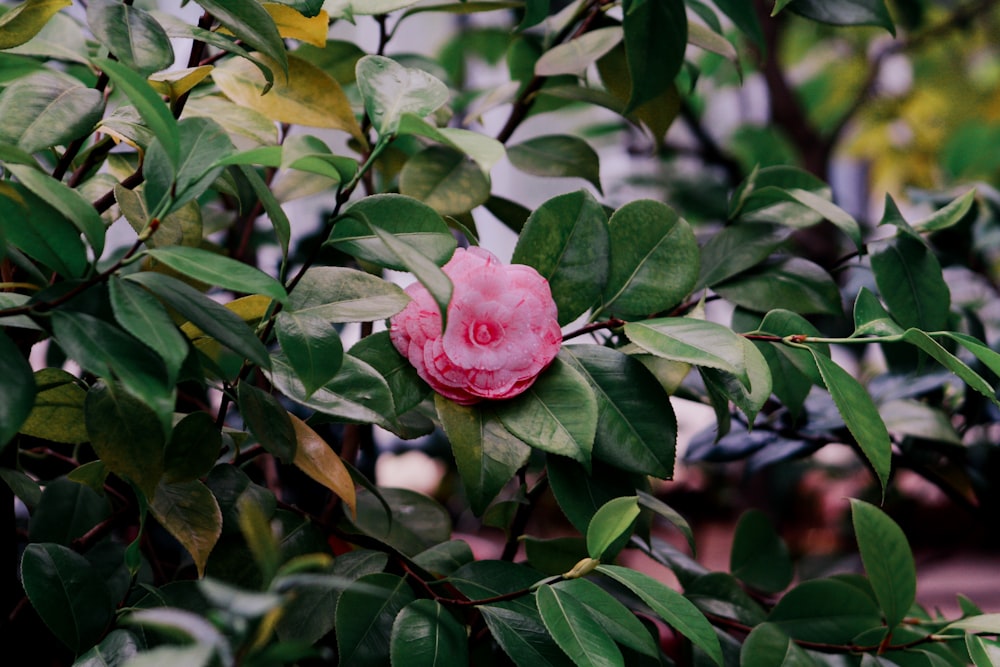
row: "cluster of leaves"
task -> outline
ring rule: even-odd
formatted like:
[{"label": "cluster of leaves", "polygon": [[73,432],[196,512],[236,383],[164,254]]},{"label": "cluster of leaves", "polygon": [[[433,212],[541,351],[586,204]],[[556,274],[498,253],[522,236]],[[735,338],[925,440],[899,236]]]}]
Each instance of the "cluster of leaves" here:
[{"label": "cluster of leaves", "polygon": [[[737,525],[729,573],[710,572],[659,536],[662,520],[696,547],[687,521],[652,493],[651,478],[672,478],[678,429],[672,396],[712,405],[718,425],[692,454],[708,461],[756,456],[760,465],[809,454],[831,441],[852,443],[884,495],[897,457],[931,445],[962,446],[952,418],[992,414],[1000,362],[973,313],[954,310],[932,237],[993,215],[990,202],[970,192],[909,223],[889,198],[877,243],[833,199],[824,181],[787,165],[756,168],[730,193],[725,218],[695,228],[666,203],[645,199],[610,208],[587,189],[559,193],[532,210],[491,191],[490,170],[502,158],[529,175],[585,179],[601,194],[598,154],[576,134],[548,134],[511,142],[525,118],[586,104],[611,109],[628,125],[661,140],[700,76],[686,56],[689,45],[740,62],[724,22],[752,42],[760,40],[762,20],[743,2],[576,0],[557,12],[547,0],[421,3],[412,0],[201,0],[197,25],[127,0],[91,0],[75,15],[68,0],[26,0],[0,14],[0,288],[0,474],[11,513],[14,495],[31,516],[4,556],[21,577],[7,627],[40,640],[30,649],[76,665],[445,665],[844,664],[992,664],[1000,621],[965,599],[959,620],[932,616],[916,605],[913,557],[901,529],[874,505],[852,500],[853,521],[865,574],[796,582],[787,549],[761,512],[748,512]],[[478,244],[475,211],[486,210],[519,234],[512,261],[533,266],[549,281],[568,343],[530,389],[514,399],[461,406],[433,394],[377,326],[409,302],[385,271],[411,272],[446,312],[453,286],[441,268],[460,242]],[[499,558],[487,558],[453,535],[454,513],[428,495],[375,485],[358,464],[375,426],[405,440],[440,432],[448,441],[469,512],[506,536]],[[508,30],[458,35],[437,62],[410,54],[388,55],[392,37],[425,12],[470,15],[489,12],[513,19]],[[883,347],[893,373],[917,372],[922,381],[877,398],[832,356],[831,345]],[[895,28],[881,0],[793,0],[772,7],[825,23]],[[839,267],[870,278],[838,284],[828,269],[797,252],[794,237],[830,225],[850,252]],[[477,95],[463,86],[466,58],[507,56],[511,83]],[[293,226],[281,205],[319,191],[330,196],[333,209],[317,230]],[[382,30],[376,54],[328,37],[331,22],[376,21]],[[526,535],[532,511],[552,496],[576,536]],[[681,592],[623,563],[625,551],[673,570]],[[511,115],[496,137],[485,136],[479,117],[503,104]],[[178,40],[192,44],[186,67],[174,67]],[[849,329],[846,336],[824,337],[821,319]],[[257,248],[275,251],[274,271],[257,261]],[[734,314],[727,323],[707,311],[724,302]],[[361,339],[347,345],[346,325],[360,325]]]}]

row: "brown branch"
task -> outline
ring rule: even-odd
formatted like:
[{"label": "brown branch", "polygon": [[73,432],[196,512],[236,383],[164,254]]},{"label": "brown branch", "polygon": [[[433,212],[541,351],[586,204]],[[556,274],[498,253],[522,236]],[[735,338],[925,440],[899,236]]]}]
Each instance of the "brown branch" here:
[{"label": "brown branch", "polygon": [[[520,125],[527,117],[537,98],[537,94],[549,77],[534,75],[518,96],[514,103],[510,114],[504,126],[496,136],[496,139],[502,143],[506,143]],[[555,39],[553,43],[558,44],[571,40],[590,30],[603,12],[603,6],[608,3],[604,0],[592,0],[589,7],[589,13],[575,30],[572,29],[573,23],[569,23]]]},{"label": "brown branch", "polygon": [[612,318],[606,321],[588,324],[572,332],[565,334],[562,339],[565,342],[572,339],[601,330],[610,330],[622,327],[627,323],[625,321],[617,318]]}]

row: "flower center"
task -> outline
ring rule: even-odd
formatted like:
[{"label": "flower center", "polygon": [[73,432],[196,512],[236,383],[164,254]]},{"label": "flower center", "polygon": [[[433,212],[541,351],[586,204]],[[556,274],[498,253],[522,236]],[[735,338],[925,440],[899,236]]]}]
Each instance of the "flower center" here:
[{"label": "flower center", "polygon": [[501,326],[494,322],[486,321],[479,321],[473,323],[470,329],[470,338],[473,343],[480,346],[486,346],[491,344],[503,336],[503,330]]}]

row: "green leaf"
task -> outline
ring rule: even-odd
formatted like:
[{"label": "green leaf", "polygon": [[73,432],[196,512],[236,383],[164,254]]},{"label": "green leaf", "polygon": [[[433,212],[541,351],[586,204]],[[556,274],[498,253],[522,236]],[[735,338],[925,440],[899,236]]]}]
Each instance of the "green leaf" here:
[{"label": "green leaf", "polygon": [[199,577],[203,577],[208,557],[221,536],[222,528],[222,514],[215,496],[201,481],[191,480],[182,482],[162,483],[158,486],[150,504],[150,509],[156,519],[190,554],[196,567]]},{"label": "green leaf", "polygon": [[597,511],[591,520],[587,532],[587,550],[591,558],[599,560],[605,558],[605,553],[615,545],[621,542],[623,537],[629,537],[640,512],[637,497],[620,497],[607,502]]},{"label": "green leaf", "polygon": [[45,201],[72,223],[85,237],[90,244],[96,257],[100,258],[105,246],[105,226],[100,216],[90,203],[80,193],[40,171],[25,165],[5,163],[4,168],[17,177],[26,188]]},{"label": "green leaf", "polygon": [[453,539],[428,548],[413,557],[413,561],[436,576],[448,576],[463,566],[474,561],[475,557],[471,547],[465,540]]},{"label": "green leaf", "polygon": [[432,391],[420,378],[412,364],[396,350],[390,339],[388,331],[382,331],[361,339],[350,348],[349,354],[367,363],[384,377],[391,391],[398,415],[416,408]]},{"label": "green leaf", "polygon": [[140,652],[140,644],[138,638],[130,632],[122,629],[116,629],[107,634],[98,644],[78,657],[74,664],[78,667],[108,667],[121,664],[133,657]]},{"label": "green leaf", "polygon": [[490,182],[479,167],[462,152],[447,146],[434,145],[426,148],[407,160],[399,174],[399,190],[401,194],[423,202],[443,216],[454,216],[469,212],[486,201],[490,193]]},{"label": "green leaf", "polygon": [[[677,430],[677,422],[668,395],[653,374],[639,360],[612,349],[594,345],[564,346],[564,358],[589,381],[597,400],[598,420],[593,455],[621,469],[666,479],[673,476]],[[649,405],[658,405],[657,410],[650,410]]]},{"label": "green leaf", "polygon": [[976,635],[966,633],[965,638],[966,648],[973,662],[976,667],[994,667],[994,664],[986,645],[983,639]]},{"label": "green leaf", "polygon": [[278,166],[323,175],[336,182],[347,182],[357,173],[358,164],[354,159],[334,155],[326,144],[319,138],[309,135],[294,135],[287,138],[281,147],[281,160]]},{"label": "green leaf", "polygon": [[[902,334],[902,340],[919,348],[941,364],[971,387],[992,401],[997,402],[996,392],[986,380],[924,332],[916,329],[909,329]],[[955,340],[963,334],[943,333],[942,337]]]},{"label": "green leaf", "polygon": [[637,489],[637,495],[640,506],[650,510],[656,514],[670,522],[676,529],[680,531],[685,538],[692,553],[696,553],[696,547],[693,532],[687,520],[678,512],[657,497],[647,492]]},{"label": "green leaf", "polygon": [[520,468],[526,464],[530,453],[530,447],[505,429],[492,408],[480,406],[462,406],[435,394],[435,403],[438,416],[450,443],[471,509],[476,516],[481,516],[489,504]]},{"label": "green leaf", "polygon": [[788,197],[786,192],[790,190],[805,190],[828,200],[832,197],[831,189],[824,181],[801,169],[785,165],[775,165],[754,170],[737,188],[731,197],[728,217],[732,220],[739,218],[741,222],[775,222],[794,228],[806,228],[821,222],[822,216],[812,209]]},{"label": "green leaf", "polygon": [[539,620],[536,606],[531,598],[527,595],[527,589],[544,578],[542,574],[526,565],[500,560],[477,560],[462,566],[448,577],[447,581],[471,600],[480,600],[522,591],[526,594],[501,602],[489,604],[482,609],[502,609],[513,610],[529,619]]},{"label": "green leaf", "polygon": [[764,312],[776,309],[785,309],[804,314],[840,314],[842,310],[839,290],[829,273],[814,263],[801,258],[794,257],[768,263],[713,286],[713,290],[725,299],[749,310]]},{"label": "green leaf", "polygon": [[291,227],[289,219],[281,207],[280,203],[268,186],[257,172],[246,166],[238,166],[239,171],[247,180],[264,209],[274,228],[282,253],[282,259],[286,258],[288,253],[291,233]]},{"label": "green leaf", "polygon": [[861,231],[857,221],[848,213],[833,203],[827,198],[807,189],[795,188],[764,187],[754,190],[754,198],[767,198],[773,201],[783,201],[795,202],[816,213],[820,219],[826,219],[847,235],[858,249],[862,249]]},{"label": "green leaf", "polygon": [[768,621],[775,624],[793,639],[834,644],[848,644],[862,632],[882,625],[882,616],[875,601],[860,588],[836,579],[816,579],[803,582],[783,595],[768,616]]},{"label": "green leaf", "polygon": [[386,554],[360,549],[337,556],[329,569],[330,579],[315,579],[296,585],[294,597],[283,607],[283,612],[277,624],[276,634],[282,641],[297,640],[309,643],[317,642],[334,628],[336,605],[346,582],[355,580],[365,575],[380,572],[385,568],[387,561]]},{"label": "green leaf", "polygon": [[215,252],[194,247],[180,246],[170,246],[148,250],[147,254],[152,258],[178,272],[203,283],[214,285],[237,292],[261,294],[283,303],[288,297],[283,286],[273,278],[257,268]]},{"label": "green leaf", "polygon": [[715,0],[716,7],[730,19],[736,27],[746,35],[763,54],[765,49],[763,30],[754,8],[742,0]]},{"label": "green leaf", "polygon": [[189,351],[188,341],[174,324],[169,315],[160,302],[148,292],[140,287],[113,275],[109,281],[110,299],[115,318],[124,329],[155,352],[163,359],[167,374],[167,384],[173,384]]},{"label": "green leaf", "polygon": [[[7,50],[8,54],[16,54],[26,56],[35,56],[44,59],[50,58],[67,62],[88,65],[87,55],[89,51],[86,31],[81,30],[80,22],[67,13],[56,12],[38,29],[37,22],[33,27],[38,31],[28,41]],[[15,32],[14,39],[21,39]]]},{"label": "green leaf", "polygon": [[0,18],[0,50],[9,49],[24,44],[32,39],[56,13],[72,4],[71,0],[26,0],[10,9]]},{"label": "green leaf", "polygon": [[535,63],[535,73],[539,76],[553,76],[563,74],[578,76],[583,74],[588,67],[622,41],[624,33],[620,26],[611,26],[590,31],[578,36],[571,40],[557,45],[545,52]]},{"label": "green leaf", "polygon": [[603,298],[603,310],[624,315],[647,315],[667,310],[679,304],[690,292],[697,280],[699,271],[699,253],[696,239],[688,223],[665,204],[650,200],[637,200],[624,205],[613,214],[609,222],[610,232],[610,270]]},{"label": "green leaf", "polygon": [[[528,564],[540,572],[552,576],[563,574],[571,571],[583,560],[590,560],[587,554],[585,538],[573,536],[550,538],[542,538],[525,535],[520,540],[523,544],[525,557]],[[502,503],[515,501],[502,501],[491,507],[489,514],[496,511]],[[509,521],[497,527],[508,529],[510,525]]]},{"label": "green leaf", "polygon": [[574,664],[553,640],[550,634],[537,618],[537,613],[534,617],[525,615],[511,609],[493,605],[479,607],[492,636],[517,667],[570,667]]},{"label": "green leaf", "polygon": [[655,657],[659,650],[649,631],[635,615],[616,598],[601,587],[586,579],[578,578],[556,583],[552,586],[553,590],[566,593],[584,606],[586,610],[616,642],[646,656]]},{"label": "green leaf", "polygon": [[369,54],[360,59],[356,66],[356,72],[358,87],[364,101],[366,110],[379,137],[387,137],[397,132],[403,114],[411,113],[419,117],[423,117],[445,104],[449,97],[448,89],[441,81],[424,71],[406,67],[387,57]]},{"label": "green leaf", "polygon": [[1000,633],[1000,613],[983,613],[966,617],[950,623],[943,628],[940,633],[945,633],[951,630],[959,630],[969,633],[973,633],[996,634]]},{"label": "green leaf", "polygon": [[76,654],[96,643],[113,620],[114,602],[102,575],[82,556],[64,546],[49,543],[27,545],[21,559],[20,572],[25,592],[32,606],[55,636]]},{"label": "green leaf", "polygon": [[104,379],[117,378],[128,392],[155,411],[163,425],[163,434],[168,429],[174,406],[175,390],[172,383],[168,383],[166,368],[161,358],[146,345],[107,322],[82,312],[59,310],[52,314],[53,336],[62,349],[85,369]]},{"label": "green leaf", "polygon": [[377,424],[390,430],[394,427],[392,418],[395,414],[392,394],[384,378],[367,363],[349,355],[345,356],[342,367],[333,380],[314,392],[308,392],[285,357],[278,355],[272,358],[272,372],[268,375],[269,379],[280,391],[293,400],[305,406],[310,407],[324,414],[346,422]]},{"label": "green leaf", "polygon": [[766,359],[753,342],[743,338],[742,343],[744,349],[749,389],[741,383],[740,378],[711,368],[700,368],[701,374],[710,392],[716,392],[727,401],[732,401],[746,416],[748,423],[753,424],[759,412],[770,398],[773,390],[773,380],[770,368]]},{"label": "green leaf", "polygon": [[169,483],[198,479],[208,474],[219,457],[222,447],[222,435],[212,416],[205,412],[193,412],[185,416],[175,425],[164,451],[164,480]]},{"label": "green leaf", "polygon": [[713,322],[688,318],[660,318],[626,324],[625,329],[626,336],[644,350],[662,358],[718,369],[739,378],[744,387],[751,385],[747,373],[745,351],[741,338],[729,328]]},{"label": "green leaf", "polygon": [[0,93],[0,117],[4,118],[3,127],[0,127],[0,141],[10,143],[29,153],[35,153],[49,147],[67,145],[73,140],[90,133],[100,120],[104,110],[104,100],[99,91],[81,85],[76,79],[47,72],[38,72],[14,81]]},{"label": "green leaf", "polygon": [[264,449],[278,457],[285,463],[291,463],[295,457],[296,449],[296,435],[287,411],[274,396],[244,381],[237,386],[237,400],[241,415],[248,429]]},{"label": "green leaf", "polygon": [[131,274],[127,278],[141,284],[162,299],[206,334],[259,366],[267,369],[270,365],[270,360],[265,347],[243,320],[230,310],[178,279],[151,271]]},{"label": "green leaf", "polygon": [[822,0],[796,0],[788,5],[790,10],[807,18],[820,22],[834,25],[851,26],[861,26],[866,25],[882,27],[895,36],[895,27],[890,14],[883,0],[843,0],[833,3]]},{"label": "green leaf", "polygon": [[518,144],[508,147],[507,152],[510,162],[516,169],[531,175],[545,177],[576,177],[584,179],[601,192],[599,157],[586,141],[571,135],[546,135],[532,138]]},{"label": "green leaf", "polygon": [[741,515],[735,530],[730,558],[730,570],[734,576],[755,589],[767,593],[777,593],[785,589],[791,582],[794,573],[792,563],[787,546],[780,537],[766,515],[758,510],[748,510]]},{"label": "green leaf", "polygon": [[710,573],[687,575],[691,578],[683,582],[685,596],[705,613],[733,619],[752,627],[764,622],[766,614],[763,608],[745,589],[743,584],[734,576],[725,572],[708,572]]},{"label": "green leaf", "polygon": [[386,319],[400,312],[410,300],[403,290],[393,283],[365,272],[343,267],[327,267],[319,266],[310,268],[298,283],[285,306],[284,312],[325,320],[330,323],[364,322]]},{"label": "green leaf", "polygon": [[[34,374],[34,384],[37,388],[31,412],[20,428],[20,432],[43,439],[76,445],[87,441],[88,437],[84,423],[84,403],[87,393],[77,378],[68,372],[55,368],[44,368]],[[3,377],[16,377],[16,373],[7,370]],[[15,358],[5,353],[1,356],[5,360]]]},{"label": "green leaf", "polygon": [[772,623],[761,623],[750,632],[740,650],[740,667],[770,667],[774,665],[781,665],[791,667],[816,667],[817,663],[807,652],[794,643],[780,627]]},{"label": "green leaf", "polygon": [[[411,490],[398,488],[380,488],[381,500],[369,491],[359,491],[357,495],[357,515],[353,522],[355,527],[362,532],[391,546],[406,555],[412,557],[450,538],[451,530],[451,520],[448,510],[429,497]],[[382,502],[388,504],[392,514],[387,514]]]},{"label": "green leaf", "polygon": [[749,223],[732,225],[724,228],[710,238],[701,249],[701,272],[693,291],[697,291],[705,287],[711,287],[759,264],[785,244],[791,234],[791,230],[784,226],[771,223]]},{"label": "green leaf", "polygon": [[336,248],[361,259],[395,270],[408,270],[396,255],[388,249],[369,225],[374,225],[393,235],[399,240],[430,259],[440,266],[447,262],[457,246],[457,242],[441,216],[428,206],[414,199],[396,194],[382,194],[366,197],[351,206],[336,221],[328,242]]},{"label": "green leaf", "polygon": [[671,87],[683,64],[685,51],[688,40],[686,11],[682,0],[626,0],[623,4],[624,17],[623,21],[624,37],[632,88],[626,109],[626,114]]},{"label": "green leaf", "polygon": [[856,298],[854,308],[854,315],[855,331],[852,336],[872,335],[881,336],[902,334],[903,330],[888,313],[873,293],[866,287],[862,287]]},{"label": "green leaf", "polygon": [[298,312],[280,311],[276,319],[276,335],[282,350],[309,395],[333,379],[343,363],[343,345],[338,331],[326,319]]},{"label": "green leaf", "polygon": [[121,91],[135,107],[148,127],[159,140],[163,147],[171,165],[176,169],[180,161],[180,132],[177,121],[164,101],[153,89],[143,77],[123,64],[109,59],[95,58],[92,63],[105,73],[117,89]]},{"label": "green leaf", "polygon": [[143,165],[146,178],[143,193],[149,211],[156,217],[163,217],[203,194],[222,172],[223,167],[218,164],[220,159],[234,152],[234,147],[225,130],[212,119],[196,117],[183,119],[178,126],[180,135],[178,151],[180,161],[175,168],[158,136],[148,147]]},{"label": "green leaf", "polygon": [[326,3],[326,8],[334,18],[350,18],[355,15],[371,15],[384,14],[416,4],[419,0],[334,0]]},{"label": "green leaf", "polygon": [[930,331],[946,329],[950,305],[950,291],[943,278],[941,266],[931,250],[919,239],[904,232],[885,242],[872,245],[870,256],[872,269],[881,295],[894,319],[905,328],[914,328]]},{"label": "green leaf", "polygon": [[432,259],[408,245],[396,236],[368,222],[369,228],[383,244],[388,252],[393,254],[401,264],[415,276],[435,300],[440,312],[442,331],[446,326],[446,317],[453,290],[453,285],[449,277]]},{"label": "green leaf", "polygon": [[688,36],[689,44],[721,56],[731,62],[738,72],[742,71],[738,52],[733,44],[720,32],[697,23],[690,22],[688,26]]},{"label": "green leaf", "polygon": [[0,450],[16,435],[31,413],[36,399],[36,383],[31,367],[26,358],[10,338],[0,330],[0,375],[4,400],[0,402]]},{"label": "green leaf", "polygon": [[432,125],[423,119],[411,113],[407,113],[402,116],[398,130],[400,135],[416,135],[426,137],[461,151],[470,157],[478,164],[484,175],[488,176],[492,168],[506,153],[505,147],[501,142],[474,131],[459,128],[445,127],[439,128]]},{"label": "green leaf", "polygon": [[599,565],[597,571],[620,583],[642,599],[658,616],[704,651],[718,665],[723,665],[723,656],[719,641],[711,625],[702,613],[688,600],[676,591],[645,574],[622,567],[610,565]]},{"label": "green leaf", "polygon": [[942,332],[939,336],[953,340],[975,356],[979,361],[996,374],[1000,375],[1000,355],[982,342],[969,335],[956,332]]},{"label": "green leaf", "polygon": [[513,253],[512,262],[532,266],[547,280],[558,309],[558,321],[561,326],[573,321],[599,301],[604,283],[607,279],[609,239],[606,214],[601,206],[587,190],[581,190],[549,199],[530,214],[521,231]]},{"label": "green leaf", "polygon": [[605,503],[619,497],[635,496],[639,490],[648,489],[648,485],[644,476],[627,472],[608,466],[604,467],[598,476],[590,475],[582,464],[565,457],[549,455],[546,459],[546,466],[552,491],[560,508],[570,522],[580,533],[585,534],[592,518]]},{"label": "green leaf", "polygon": [[445,667],[466,664],[468,660],[468,640],[465,627],[442,605],[434,600],[420,599],[410,603],[400,611],[393,622],[389,646],[392,664],[416,667]]},{"label": "green leaf", "polygon": [[921,232],[935,232],[950,228],[959,223],[968,214],[976,200],[976,190],[972,189],[963,195],[954,199],[950,203],[921,220],[912,224],[914,229]]},{"label": "green leaf", "polygon": [[174,52],[168,36],[160,24],[146,11],[114,0],[97,0],[87,5],[87,21],[95,37],[123,64],[142,75],[148,75],[167,68],[174,63]]},{"label": "green leaf", "polygon": [[866,572],[890,631],[900,623],[909,611],[915,600],[917,582],[914,558],[903,531],[889,516],[871,504],[855,499],[851,499],[852,520],[861,558]]},{"label": "green leaf", "polygon": [[146,494],[146,498],[152,498],[158,483],[163,473],[165,436],[156,415],[140,401],[111,384],[97,383],[88,393],[84,407],[86,427],[92,445],[99,458],[109,471],[131,481]]},{"label": "green leaf", "polygon": [[527,390],[515,398],[497,403],[497,415],[505,427],[516,436],[533,447],[574,459],[589,469],[591,462],[591,453],[597,426],[597,406],[593,391],[585,378],[559,355]]},{"label": "green leaf", "polygon": [[891,443],[888,432],[869,394],[857,380],[830,358],[810,348],[824,382],[844,422],[872,467],[884,491],[887,485],[891,464]]},{"label": "green leaf", "polygon": [[245,2],[233,3],[226,0],[198,0],[200,5],[239,39],[254,49],[265,54],[279,65],[283,71],[288,72],[288,59],[284,43],[273,20],[266,10],[257,2]]},{"label": "green leaf", "polygon": [[536,593],[536,603],[544,624],[556,642],[578,667],[601,667],[624,666],[624,660],[615,642],[590,614],[585,606],[566,592],[549,586],[541,586]]},{"label": "green leaf", "polygon": [[[50,206],[41,198],[36,196],[19,185],[9,187],[0,183],[0,229],[8,244],[61,275],[72,278],[83,277],[88,265],[87,251],[77,228],[55,209]],[[4,163],[5,168],[9,168],[11,163]]]}]

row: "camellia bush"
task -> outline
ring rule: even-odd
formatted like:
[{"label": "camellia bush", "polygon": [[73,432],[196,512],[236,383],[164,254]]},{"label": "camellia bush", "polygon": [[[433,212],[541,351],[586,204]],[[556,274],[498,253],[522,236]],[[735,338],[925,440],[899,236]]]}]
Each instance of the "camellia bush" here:
[{"label": "camellia bush", "polygon": [[[844,34],[912,45],[974,19],[991,4],[900,2],[892,14],[882,0],[575,0],[571,1],[213,0],[182,2],[27,0],[0,5],[0,467],[3,479],[4,649],[23,665],[321,665],[364,666],[935,665],[998,664],[1000,620],[963,595],[950,616],[919,605],[915,560],[905,531],[881,507],[900,469],[916,470],[994,518],[998,355],[990,345],[992,325],[952,295],[947,268],[980,272],[1000,200],[989,186],[922,193],[916,208],[888,196],[877,226],[833,202],[823,159],[729,157],[704,129],[710,91],[773,71],[776,30],[791,21],[829,40]],[[848,501],[860,568],[852,574],[797,576],[789,549],[763,509],[747,507],[735,525],[728,572],[702,566],[692,526],[667,503],[683,407],[695,402],[714,409],[715,425],[691,443],[693,460],[754,462],[756,468],[809,457],[830,443],[848,444],[870,476],[872,493]],[[444,441],[455,474],[435,497],[374,483],[375,434],[403,442]],[[662,196],[615,198],[593,144],[625,144],[625,136],[676,166]],[[563,185],[536,207],[491,184],[500,162]],[[433,14],[451,31],[435,57],[395,49]],[[487,220],[518,234],[510,262],[478,241]],[[307,195],[322,197],[328,208],[312,220],[290,215],[288,202]],[[689,156],[665,140],[676,121],[699,143]],[[354,24],[378,36],[373,48],[340,37]],[[479,531],[499,536],[494,553],[460,537]],[[566,119],[589,110],[602,119],[583,134]],[[479,89],[475,68],[505,75],[500,83]],[[828,159],[841,127],[818,128]],[[558,534],[534,519],[560,513]]]}]

